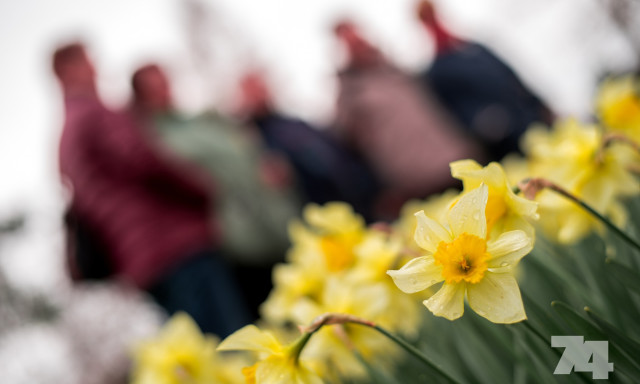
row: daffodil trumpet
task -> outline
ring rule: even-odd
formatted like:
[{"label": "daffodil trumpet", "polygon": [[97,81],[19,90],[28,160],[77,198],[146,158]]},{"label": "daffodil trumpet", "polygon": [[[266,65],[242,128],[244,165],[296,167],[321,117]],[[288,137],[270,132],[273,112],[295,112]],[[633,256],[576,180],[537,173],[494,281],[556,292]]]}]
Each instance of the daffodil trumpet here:
[{"label": "daffodil trumpet", "polygon": [[531,178],[524,180],[518,184],[519,190],[528,198],[533,200],[535,197],[541,190],[546,189],[553,191],[579,205],[588,212],[603,223],[626,242],[640,252],[640,243],[632,238],[622,230],[615,225],[608,219],[594,209],[584,201],[560,186],[544,178]]}]

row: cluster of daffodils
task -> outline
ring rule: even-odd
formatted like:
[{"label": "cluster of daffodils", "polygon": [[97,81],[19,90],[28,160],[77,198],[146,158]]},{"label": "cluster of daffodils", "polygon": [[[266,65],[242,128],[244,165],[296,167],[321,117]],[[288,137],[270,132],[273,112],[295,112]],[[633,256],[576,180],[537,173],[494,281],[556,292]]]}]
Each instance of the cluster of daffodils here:
[{"label": "cluster of daffodils", "polygon": [[602,85],[596,104],[597,113],[606,129],[612,132],[619,133],[628,137],[636,142],[640,142],[640,79],[629,75],[624,77],[607,79]]},{"label": "cluster of daffodils", "polygon": [[[353,315],[367,319],[406,336],[414,335],[421,320],[415,297],[406,295],[399,291],[385,273],[401,264],[408,258],[399,237],[383,229],[366,227],[363,219],[352,211],[351,207],[343,203],[330,203],[324,206],[309,205],[304,212],[305,223],[296,222],[291,225],[292,248],[287,256],[287,263],[276,267],[274,271],[274,289],[262,307],[263,317],[269,323],[284,326],[288,324],[308,324],[321,315],[328,312]],[[353,351],[354,347],[361,356],[375,364],[384,366],[392,363],[396,349],[383,337],[369,329],[348,324],[338,324],[323,327],[310,341],[304,352],[314,357],[324,372],[334,377],[362,377],[367,372]]]},{"label": "cluster of daffodils", "polygon": [[213,335],[203,335],[195,322],[186,313],[178,313],[172,317],[155,339],[142,342],[136,346],[134,353],[136,357],[132,373],[132,382],[138,384],[167,384],[200,383],[232,384],[244,382],[241,370],[247,361],[241,356],[225,356],[215,352],[220,341]]},{"label": "cluster of daffodils", "polygon": [[[232,383],[271,384],[370,383],[372,372],[378,375],[374,382],[441,382],[506,382],[529,376],[535,381],[552,380],[551,373],[539,373],[557,357],[548,344],[549,336],[566,329],[577,334],[617,335],[621,379],[633,378],[640,362],[623,348],[640,344],[623,338],[618,328],[634,324],[633,317],[609,302],[612,295],[630,301],[625,283],[640,273],[620,263],[613,267],[616,278],[600,272],[604,264],[602,239],[586,243],[588,248],[575,245],[604,231],[603,222],[624,230],[630,219],[626,201],[640,195],[638,141],[640,137],[640,101],[636,79],[626,78],[606,82],[597,105],[601,125],[564,120],[551,127],[533,127],[522,140],[525,157],[484,166],[470,159],[450,163],[452,177],[462,181],[463,191],[450,190],[424,201],[408,201],[395,224],[367,224],[348,204],[337,202],[306,207],[302,220],[290,224],[291,247],[284,264],[274,267],[274,288],[263,305],[261,329],[249,324],[221,342],[201,335],[185,314],[173,318],[159,337],[138,347],[133,379],[135,383]],[[428,365],[418,380],[401,376],[411,370],[406,351]],[[564,301],[590,306],[589,319],[570,308]],[[552,299],[561,320],[542,310]],[[593,312],[615,311],[614,319],[600,319]],[[631,264],[640,265],[638,255],[627,252]],[[598,256],[586,261],[583,248]],[[506,326],[523,322],[526,327]],[[590,277],[583,283],[582,273]]]},{"label": "cluster of daffodils", "polygon": [[[626,196],[636,195],[640,189],[640,185],[632,170],[638,160],[628,142],[618,140],[622,136],[607,136],[607,132],[600,126],[580,123],[576,120],[565,120],[556,124],[550,131],[539,127],[528,131],[524,138],[524,150],[528,157],[528,169],[530,177],[542,177],[562,187],[591,206],[599,212],[610,217],[618,226],[623,226],[627,219],[625,210],[620,201]],[[602,230],[602,224],[576,204],[550,191],[544,191],[537,197],[543,219],[542,224],[547,234],[552,235],[560,242],[570,244],[582,239],[594,229]]]},{"label": "cluster of daffodils", "polygon": [[[533,229],[527,219],[536,218],[536,203],[515,195],[501,167],[495,162],[484,168],[471,160],[452,163],[453,175],[464,181],[465,189],[441,205],[445,214],[429,217],[422,209],[413,216],[414,237],[409,243],[403,230],[381,225],[365,226],[364,220],[343,203],[330,203],[324,206],[311,205],[304,210],[304,221],[291,224],[292,246],[285,263],[274,269],[274,289],[262,308],[264,322],[271,327],[310,324],[327,312],[349,317],[340,321],[330,321],[284,344],[270,332],[248,325],[227,338],[216,348],[220,351],[252,351],[260,360],[239,370],[247,383],[301,383],[341,382],[346,379],[364,379],[368,373],[362,359],[384,371],[390,371],[401,350],[376,330],[349,319],[361,319],[408,338],[414,338],[425,319],[420,300],[434,315],[453,320],[463,315],[465,295],[472,309],[494,323],[513,323],[526,319],[520,292],[513,272],[518,263],[533,247]],[[171,324],[154,344],[141,347],[139,365],[162,376],[170,373],[175,377],[205,377],[209,371],[200,359],[209,357],[213,367],[212,343],[196,338],[193,343],[167,351],[177,332]],[[161,351],[163,360],[150,364],[154,348]],[[202,349],[200,356],[190,354],[199,344]],[[396,224],[399,229],[409,219],[405,217]],[[185,322],[182,316],[172,321]]]},{"label": "cluster of daffodils", "polygon": [[[597,101],[597,109],[601,124],[587,124],[571,118],[559,121],[549,130],[545,127],[533,127],[525,134],[522,146],[526,157],[523,171],[529,177],[540,177],[558,185],[602,214],[609,217],[616,225],[623,227],[627,221],[627,213],[621,201],[628,197],[640,194],[640,184],[637,177],[640,161],[638,146],[640,135],[640,99],[637,82],[632,76],[619,79],[610,79],[604,83]],[[594,229],[602,231],[603,224],[576,204],[550,191],[544,191],[535,199],[540,203],[541,223],[546,234],[565,244],[575,243],[590,234]]]}]

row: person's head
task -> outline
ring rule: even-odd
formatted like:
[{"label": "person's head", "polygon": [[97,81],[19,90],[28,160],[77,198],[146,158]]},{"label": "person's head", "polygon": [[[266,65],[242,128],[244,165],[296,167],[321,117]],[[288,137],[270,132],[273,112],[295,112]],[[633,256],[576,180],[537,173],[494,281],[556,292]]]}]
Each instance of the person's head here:
[{"label": "person's head", "polygon": [[422,0],[418,2],[416,9],[416,13],[418,18],[426,28],[435,28],[438,22],[437,21],[435,8],[431,2],[427,0]]},{"label": "person's head", "polygon": [[241,78],[239,86],[240,90],[241,103],[240,105],[241,113],[248,116],[257,116],[268,112],[272,107],[272,97],[263,75],[256,71],[250,71]]},{"label": "person's head", "polygon": [[434,5],[428,0],[421,0],[417,3],[416,10],[416,14],[421,23],[430,33],[434,40],[437,52],[442,53],[452,49],[461,43],[459,39],[450,33],[440,22]]},{"label": "person's head", "polygon": [[348,51],[350,59],[350,64],[357,66],[370,64],[377,61],[380,57],[379,51],[375,48],[364,38],[363,38],[355,24],[349,20],[341,20],[334,25],[334,35],[343,43],[344,43]]},{"label": "person's head", "polygon": [[358,30],[354,23],[348,20],[339,20],[334,26],[334,33],[336,37],[348,45],[353,45],[361,43],[362,39]]},{"label": "person's head", "polygon": [[94,67],[86,52],[84,45],[80,43],[73,43],[62,46],[55,51],[52,58],[53,71],[58,79],[65,94],[70,95],[95,96],[96,90],[95,79],[96,75]]},{"label": "person's head", "polygon": [[155,64],[149,64],[139,68],[133,74],[131,83],[134,95],[134,104],[138,107],[150,112],[160,112],[169,110],[172,106],[172,99],[169,81],[165,73],[161,67]]}]

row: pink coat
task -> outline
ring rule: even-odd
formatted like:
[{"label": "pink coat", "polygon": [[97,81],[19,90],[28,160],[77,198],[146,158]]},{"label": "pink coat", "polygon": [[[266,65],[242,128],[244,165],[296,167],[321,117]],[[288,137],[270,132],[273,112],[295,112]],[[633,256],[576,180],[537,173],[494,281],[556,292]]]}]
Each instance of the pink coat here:
[{"label": "pink coat", "polygon": [[339,74],[340,92],[337,107],[336,129],[339,135],[356,149],[368,161],[387,189],[406,198],[423,197],[456,184],[450,175],[449,162],[465,158],[472,158],[480,160],[483,156],[479,146],[469,138],[462,135],[458,128],[433,99],[419,89],[412,78],[387,63],[382,62],[365,67],[349,69]]}]

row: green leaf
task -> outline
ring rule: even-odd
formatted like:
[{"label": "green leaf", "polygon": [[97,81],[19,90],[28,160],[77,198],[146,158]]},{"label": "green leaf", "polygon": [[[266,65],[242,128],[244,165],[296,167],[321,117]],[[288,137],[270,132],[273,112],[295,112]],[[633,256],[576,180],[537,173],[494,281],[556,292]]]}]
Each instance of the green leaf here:
[{"label": "green leaf", "polygon": [[[462,364],[472,371],[474,378],[483,383],[494,383],[509,382],[509,377],[508,372],[505,372],[505,361],[500,359],[500,347],[489,334],[479,332],[468,322],[459,324],[463,325],[457,328],[456,337],[452,339],[457,348]],[[486,328],[494,324],[489,323]]]},{"label": "green leaf", "polygon": [[394,382],[390,378],[379,370],[374,367],[363,357],[361,353],[354,349],[354,354],[358,360],[365,368],[369,376],[367,381],[372,384],[389,384]]},{"label": "green leaf", "polygon": [[585,311],[590,318],[604,331],[607,333],[608,339],[613,345],[613,347],[619,349],[619,353],[635,368],[637,377],[640,377],[640,361],[636,360],[640,357],[640,345],[639,343],[623,334],[620,330],[602,318],[594,313],[588,306]]},{"label": "green leaf", "polygon": [[597,340],[602,340],[606,339],[606,334],[603,332],[587,319],[563,302],[559,301],[553,301],[551,304],[554,309],[570,327],[574,331],[579,335],[583,336],[588,339]]},{"label": "green leaf", "polygon": [[[520,327],[516,328],[511,328],[515,331],[517,329],[522,332],[514,332],[517,336],[515,337],[516,353],[517,359],[519,366],[525,368],[529,374],[529,376],[535,379],[535,382],[551,383],[556,382],[557,377],[552,375],[553,369],[551,365],[541,359],[542,354],[539,349],[536,349],[534,343],[527,342],[526,331]],[[551,350],[550,354],[554,354]]]},{"label": "green leaf", "polygon": [[522,295],[523,301],[525,305],[525,309],[530,322],[536,324],[537,328],[546,333],[551,335],[563,333],[564,329],[557,319],[553,317],[539,305],[527,294],[523,292]]},{"label": "green leaf", "polygon": [[529,263],[534,264],[542,270],[546,271],[545,275],[547,279],[553,279],[562,283],[566,287],[570,288],[573,292],[584,299],[588,299],[588,288],[584,283],[568,272],[567,268],[560,264],[568,258],[564,249],[555,244],[550,243],[541,239],[537,239],[534,249],[530,255],[523,261],[523,266]]},{"label": "green leaf", "polygon": [[614,361],[615,371],[621,373],[630,378],[637,377],[639,371],[635,368],[635,364],[628,358],[612,340],[606,332],[602,330],[596,325],[563,302],[555,301],[551,305],[569,325],[575,331],[577,335],[584,336],[585,340],[605,340],[609,342],[610,350],[610,358]]},{"label": "green leaf", "polygon": [[625,286],[629,289],[635,292],[640,294],[640,274],[621,264],[611,259],[606,259],[605,262],[606,270],[622,283]]}]

